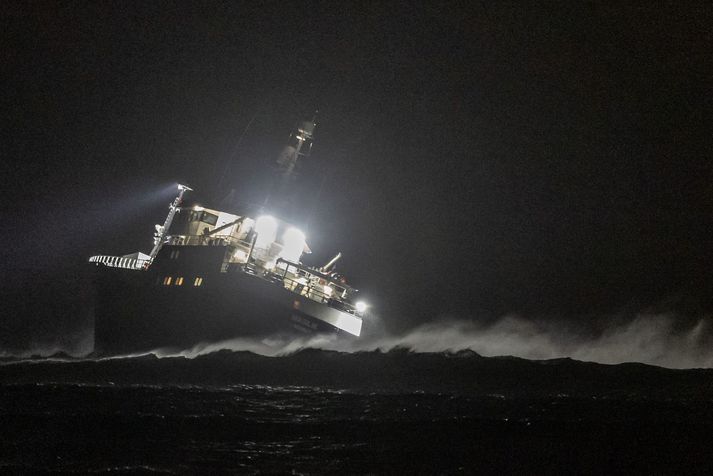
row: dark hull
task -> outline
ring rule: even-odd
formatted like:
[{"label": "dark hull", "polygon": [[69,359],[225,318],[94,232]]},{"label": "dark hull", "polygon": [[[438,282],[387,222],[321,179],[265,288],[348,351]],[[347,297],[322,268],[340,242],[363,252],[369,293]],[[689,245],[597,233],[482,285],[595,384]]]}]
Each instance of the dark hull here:
[{"label": "dark hull", "polygon": [[[201,343],[212,343],[240,337],[285,336],[303,336],[307,333],[334,333],[336,329],[299,311],[301,297],[290,292],[280,285],[235,269],[221,272],[221,264],[226,248],[205,247],[181,247],[181,259],[169,260],[171,247],[165,247],[149,271],[139,271],[99,266],[96,271],[95,284],[95,351],[99,354],[121,354],[145,352],[160,348],[187,349]],[[166,276],[172,277],[172,285],[164,285]],[[183,276],[183,285],[175,285],[175,279]],[[195,286],[195,277],[203,278],[200,286]]]}]

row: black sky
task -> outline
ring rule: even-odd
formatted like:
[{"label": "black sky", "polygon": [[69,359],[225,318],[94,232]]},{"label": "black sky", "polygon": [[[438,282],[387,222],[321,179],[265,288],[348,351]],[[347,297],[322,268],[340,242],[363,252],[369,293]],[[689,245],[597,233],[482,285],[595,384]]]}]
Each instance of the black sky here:
[{"label": "black sky", "polygon": [[[713,194],[711,133],[712,9],[706,2],[608,3],[599,2],[398,4],[158,2],[77,2],[8,5],[2,13],[2,72],[3,282],[11,304],[4,307],[4,335],[22,335],[22,339],[61,328],[57,322],[81,322],[81,304],[85,298],[84,260],[93,253],[126,253],[150,247],[152,225],[162,220],[170,196],[158,192],[177,180],[190,182],[205,203],[222,192],[217,185],[228,163],[224,183],[245,190],[254,169],[268,163],[297,120],[321,110],[310,171],[324,183],[308,232],[317,262],[341,250],[345,255],[341,268],[366,293],[391,327],[399,328],[448,314],[477,320],[509,312],[576,318],[671,304],[699,314],[711,311]],[[255,118],[242,143],[241,132]]]}]

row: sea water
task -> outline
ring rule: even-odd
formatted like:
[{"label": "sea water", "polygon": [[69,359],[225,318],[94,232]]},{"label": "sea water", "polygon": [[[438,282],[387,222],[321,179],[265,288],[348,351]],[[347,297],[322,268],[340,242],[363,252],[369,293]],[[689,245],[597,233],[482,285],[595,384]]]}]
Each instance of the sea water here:
[{"label": "sea water", "polygon": [[195,358],[146,356],[115,359],[5,361],[0,367],[0,420],[4,434],[0,442],[0,471],[8,473],[215,474],[344,474],[603,473],[708,473],[713,467],[709,441],[713,432],[713,372],[708,370],[672,370],[635,364],[610,366],[566,360],[544,361],[484,358],[474,353],[419,354],[401,350],[350,354],[306,349],[286,356],[266,357],[247,352],[216,352]]}]

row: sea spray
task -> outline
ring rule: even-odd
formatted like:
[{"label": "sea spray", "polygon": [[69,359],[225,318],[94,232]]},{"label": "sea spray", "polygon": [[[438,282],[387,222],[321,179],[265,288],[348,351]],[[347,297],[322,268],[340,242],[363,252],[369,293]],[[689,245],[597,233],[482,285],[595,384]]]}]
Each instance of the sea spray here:
[{"label": "sea spray", "polygon": [[701,318],[691,326],[680,328],[676,325],[676,317],[669,315],[638,315],[632,320],[607,328],[595,335],[583,331],[577,332],[570,328],[565,329],[552,322],[539,322],[511,315],[487,325],[465,320],[447,319],[419,326],[399,335],[389,334],[373,335],[359,339],[345,339],[333,336],[317,336],[297,338],[274,336],[260,339],[244,338],[199,344],[187,350],[157,349],[151,352],[159,357],[179,356],[193,358],[221,350],[247,351],[264,356],[288,355],[303,349],[318,349],[343,352],[388,351],[401,348],[417,353],[472,351],[484,356],[511,356],[539,360],[569,357],[573,359],[608,364],[636,362],[671,368],[713,368],[713,338],[709,319]]}]

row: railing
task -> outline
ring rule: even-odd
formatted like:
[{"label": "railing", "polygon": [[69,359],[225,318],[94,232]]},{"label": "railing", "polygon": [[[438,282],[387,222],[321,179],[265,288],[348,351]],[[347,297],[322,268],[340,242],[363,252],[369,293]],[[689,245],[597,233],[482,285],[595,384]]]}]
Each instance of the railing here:
[{"label": "railing", "polygon": [[229,263],[246,263],[250,251],[251,243],[244,240],[241,240],[231,235],[172,235],[167,238],[167,244],[177,246],[232,246],[236,248],[235,252],[231,255],[223,265],[222,271],[225,272]]},{"label": "railing", "polygon": [[[316,302],[322,303],[339,310],[357,315],[356,307],[343,299],[343,295],[347,293],[345,288],[327,280],[287,261],[278,259],[278,263],[285,263],[287,266],[280,272],[273,272],[272,276],[281,282],[285,289],[305,297]],[[334,290],[330,293],[324,292],[326,285]],[[289,271],[291,275],[287,275]]]},{"label": "railing", "polygon": [[203,246],[221,246],[230,245],[249,249],[250,243],[246,241],[238,239],[231,235],[172,235],[167,237],[166,244],[170,245]]},{"label": "railing", "polygon": [[327,305],[336,309],[356,315],[356,309],[352,304],[342,300],[339,296],[335,296],[328,294],[323,291],[324,285],[317,283],[313,283],[300,281],[300,278],[294,279],[290,277],[278,275],[286,289],[292,292],[303,296],[313,301]]},{"label": "railing", "polygon": [[146,259],[126,258],[126,257],[102,255],[97,255],[89,258],[89,262],[100,264],[110,267],[122,268],[123,269],[140,270],[145,269],[150,262],[150,260]]}]

